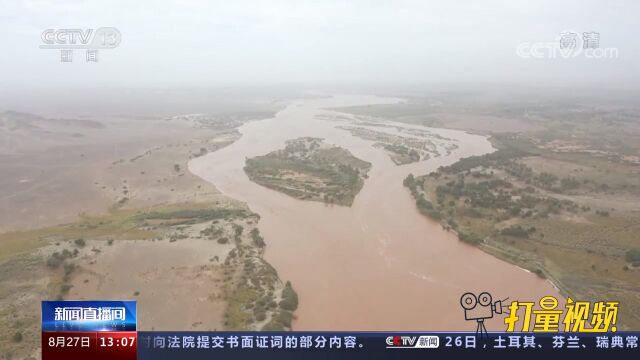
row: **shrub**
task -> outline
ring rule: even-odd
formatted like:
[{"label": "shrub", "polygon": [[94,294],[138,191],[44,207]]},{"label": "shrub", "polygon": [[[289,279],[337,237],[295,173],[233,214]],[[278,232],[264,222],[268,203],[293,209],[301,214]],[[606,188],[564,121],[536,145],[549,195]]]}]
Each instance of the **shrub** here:
[{"label": "shrub", "polygon": [[64,275],[68,277],[75,269],[75,265],[71,263],[65,263],[63,269],[64,267]]},{"label": "shrub", "polygon": [[404,179],[403,184],[404,186],[409,188],[412,189],[415,187],[415,179],[413,175],[414,174],[410,174]]},{"label": "shrub", "polygon": [[19,331],[15,333],[14,334],[12,337],[13,342],[18,343],[22,342],[23,338],[23,334]]},{"label": "shrub", "polygon": [[481,243],[482,243],[482,239],[478,236],[472,233],[466,233],[459,231],[458,234],[458,238],[462,241],[469,244],[473,245],[477,245]]},{"label": "shrub", "polygon": [[240,225],[234,223],[232,224],[234,231],[234,233],[235,237],[239,237],[243,232],[243,227]]},{"label": "shrub", "polygon": [[290,327],[293,319],[293,313],[290,311],[281,311],[276,315],[276,319],[287,327]]},{"label": "shrub", "polygon": [[260,234],[258,229],[257,228],[253,228],[250,233],[254,244],[255,245],[259,247],[263,247],[267,244],[264,241],[264,239]]},{"label": "shrub", "polygon": [[284,324],[281,323],[277,321],[274,316],[274,318],[265,325],[262,330],[265,331],[282,331],[286,330]]},{"label": "shrub", "polygon": [[48,267],[53,268],[57,268],[63,263],[65,259],[60,253],[56,252],[53,253],[53,254],[49,256],[46,263]]},{"label": "shrub", "polygon": [[291,328],[291,323],[293,319],[293,312],[285,310],[281,310],[275,314],[269,323],[264,326],[262,330],[269,331],[282,331],[288,329],[286,328]]},{"label": "shrub", "polygon": [[266,318],[266,313],[264,309],[256,307],[256,309],[254,309],[254,315],[255,321],[260,322],[265,320]]},{"label": "shrub", "polygon": [[625,259],[629,262],[633,263],[635,265],[634,266],[639,263],[640,263],[640,249],[629,249],[625,254]]},{"label": "shrub", "polygon": [[284,310],[293,311],[297,310],[298,304],[298,297],[296,293],[293,289],[290,282],[288,280],[282,292],[282,299],[279,304],[280,308]]},{"label": "shrub", "polygon": [[239,209],[209,208],[207,209],[187,209],[164,212],[152,212],[138,215],[137,219],[142,221],[147,220],[167,220],[184,219],[183,224],[190,224],[207,221],[221,219],[225,219],[237,217],[243,218],[250,215],[245,210]]},{"label": "shrub", "polygon": [[422,214],[427,216],[435,220],[440,220],[442,217],[440,213],[433,205],[430,201],[426,200],[422,194],[419,194],[416,199],[416,205],[418,209]]},{"label": "shrub", "polygon": [[523,227],[519,225],[514,225],[516,226],[511,226],[507,228],[502,229],[500,233],[506,236],[510,236],[520,238],[528,238],[530,233],[534,231],[536,231],[532,228],[528,230],[524,229]]}]

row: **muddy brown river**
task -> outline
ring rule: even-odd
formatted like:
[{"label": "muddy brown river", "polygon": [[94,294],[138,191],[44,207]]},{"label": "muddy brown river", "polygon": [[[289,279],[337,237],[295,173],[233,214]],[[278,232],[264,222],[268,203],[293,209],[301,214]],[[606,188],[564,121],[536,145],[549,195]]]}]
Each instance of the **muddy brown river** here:
[{"label": "muddy brown river", "polygon": [[[373,142],[352,136],[350,132],[336,127],[350,124],[345,118],[353,117],[326,109],[334,107],[398,102],[400,99],[353,95],[337,95],[330,98],[305,99],[293,102],[273,118],[244,124],[239,130],[243,136],[230,146],[190,161],[188,170],[213,184],[224,194],[247,203],[253,211],[261,215],[259,227],[267,243],[265,258],[276,268],[283,281],[290,280],[299,296],[300,302],[293,325],[295,330],[475,330],[475,323],[465,321],[459,300],[463,293],[489,291],[495,300],[502,299],[534,301],[545,295],[559,295],[552,284],[522,269],[494,257],[459,241],[453,233],[443,230],[440,224],[425,217],[417,211],[414,200],[401,182],[408,174],[421,175],[468,156],[485,154],[494,150],[485,137],[460,131],[393,124],[442,136],[441,146],[454,142],[458,147],[450,153],[413,164],[396,166],[383,150],[372,146]],[[245,159],[283,148],[286,140],[304,136],[323,137],[326,142],[346,148],[357,157],[372,163],[372,169],[352,207],[332,206],[317,202],[298,200],[251,182],[243,171]],[[503,330],[504,326],[498,318],[486,324],[489,330]]]}]

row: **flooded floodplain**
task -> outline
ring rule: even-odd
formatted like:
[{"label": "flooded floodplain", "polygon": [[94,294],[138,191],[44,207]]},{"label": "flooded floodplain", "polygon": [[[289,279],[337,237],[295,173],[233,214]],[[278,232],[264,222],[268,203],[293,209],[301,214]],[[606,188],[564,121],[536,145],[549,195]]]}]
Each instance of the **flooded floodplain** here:
[{"label": "flooded floodplain", "polygon": [[[491,144],[485,137],[456,130],[436,129],[389,122],[372,130],[417,135],[430,139],[440,154],[424,161],[397,166],[384,150],[340,127],[357,123],[353,116],[329,110],[336,107],[397,102],[401,99],[353,95],[340,95],[326,98],[313,98],[295,101],[271,119],[245,123],[239,130],[243,136],[230,146],[190,161],[188,170],[213,184],[224,194],[247,203],[252,210],[261,216],[259,227],[267,243],[265,258],[277,269],[281,279],[291,281],[300,298],[300,303],[293,326],[297,330],[475,330],[475,323],[466,322],[459,300],[463,293],[489,291],[497,301],[502,299],[534,301],[545,295],[559,295],[552,284],[531,273],[496,258],[458,240],[455,234],[444,230],[440,224],[420,214],[410,193],[403,185],[403,179],[410,173],[420,176],[465,157],[493,152]],[[328,205],[318,202],[299,200],[251,182],[243,171],[246,158],[262,155],[284,147],[285,141],[304,136],[322,137],[327,142],[347,149],[358,158],[372,163],[369,177],[351,207]],[[503,330],[500,319],[495,319],[486,326],[490,330]]]}]

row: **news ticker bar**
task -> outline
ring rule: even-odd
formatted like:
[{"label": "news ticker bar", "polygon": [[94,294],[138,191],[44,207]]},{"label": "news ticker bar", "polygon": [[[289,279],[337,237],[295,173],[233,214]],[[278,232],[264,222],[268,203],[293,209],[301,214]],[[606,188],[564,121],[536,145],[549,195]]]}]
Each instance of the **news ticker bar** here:
[{"label": "news ticker bar", "polygon": [[498,333],[478,334],[471,332],[209,332],[143,332],[138,332],[138,359],[144,360],[183,359],[193,360],[219,358],[230,359],[302,359],[324,358],[339,359],[384,359],[400,355],[404,358],[424,358],[425,354],[446,353],[509,353],[516,354],[524,352],[543,354],[572,352],[576,354],[582,353],[586,354],[596,351],[603,355],[608,354],[622,355],[626,353],[635,356],[639,355],[638,344],[639,332],[624,332],[592,334],[582,333]]},{"label": "news ticker bar", "polygon": [[429,354],[506,354],[515,355],[529,353],[540,355],[563,353],[573,353],[581,356],[613,354],[617,359],[628,355],[638,358],[638,340],[640,332],[575,333],[433,332],[216,332],[137,331],[136,301],[42,301],[42,360],[109,359],[117,360],[210,359],[214,358],[233,359],[378,359],[397,358],[400,353],[402,359],[423,358]]},{"label": "news ticker bar", "polygon": [[385,359],[401,355],[402,359],[423,358],[427,354],[517,354],[528,353],[541,355],[567,353],[590,355],[595,353],[605,356],[609,353],[619,359],[621,355],[639,356],[638,340],[640,332],[626,332],[591,334],[579,333],[501,333],[476,334],[469,332],[256,332],[159,332],[155,331],[127,332],[123,331],[81,332],[61,332],[55,331],[42,333],[43,359],[82,359],[145,360],[182,359],[193,360],[219,358],[228,359],[309,359],[320,358],[343,359]]}]

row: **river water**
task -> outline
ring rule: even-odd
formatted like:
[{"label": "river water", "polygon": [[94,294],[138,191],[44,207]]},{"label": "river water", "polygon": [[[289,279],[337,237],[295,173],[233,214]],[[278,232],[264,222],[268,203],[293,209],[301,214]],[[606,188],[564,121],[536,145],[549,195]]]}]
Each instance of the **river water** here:
[{"label": "river water", "polygon": [[[425,217],[417,211],[414,200],[401,182],[408,174],[421,175],[468,156],[485,154],[494,150],[485,137],[459,131],[412,126],[450,139],[442,142],[455,142],[458,147],[449,154],[412,164],[400,166],[394,164],[383,150],[337,126],[350,124],[334,120],[348,115],[327,110],[334,107],[397,102],[401,99],[354,95],[338,95],[333,97],[297,100],[270,119],[246,123],[238,129],[243,136],[230,146],[190,161],[188,170],[215,185],[224,194],[247,203],[253,211],[261,215],[259,227],[267,243],[265,259],[275,267],[283,281],[290,280],[298,294],[300,301],[293,327],[299,330],[475,330],[475,323],[465,321],[459,300],[463,293],[489,291],[495,299],[535,301],[544,295],[559,295],[549,282],[459,241],[454,234],[443,230],[440,224]],[[250,181],[243,171],[245,159],[283,148],[286,140],[304,136],[323,137],[326,142],[346,148],[359,158],[372,163],[372,168],[363,188],[351,207],[332,206],[317,202],[298,200]],[[486,323],[489,330],[503,330],[504,326],[498,318]]]}]

